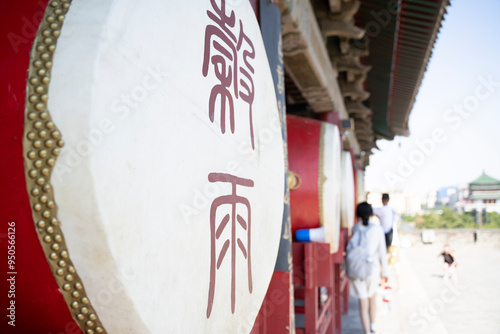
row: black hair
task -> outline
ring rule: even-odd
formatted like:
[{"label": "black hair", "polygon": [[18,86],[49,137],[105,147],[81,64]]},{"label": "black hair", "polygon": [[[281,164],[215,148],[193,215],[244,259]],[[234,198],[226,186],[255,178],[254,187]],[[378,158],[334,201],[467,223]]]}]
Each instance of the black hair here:
[{"label": "black hair", "polygon": [[382,200],[387,200],[388,202],[389,198],[389,194],[385,193],[382,195]]},{"label": "black hair", "polygon": [[356,213],[357,217],[361,218],[363,222],[363,225],[368,225],[368,221],[369,219],[373,214],[373,210],[371,205],[366,202],[363,202],[357,205]]}]

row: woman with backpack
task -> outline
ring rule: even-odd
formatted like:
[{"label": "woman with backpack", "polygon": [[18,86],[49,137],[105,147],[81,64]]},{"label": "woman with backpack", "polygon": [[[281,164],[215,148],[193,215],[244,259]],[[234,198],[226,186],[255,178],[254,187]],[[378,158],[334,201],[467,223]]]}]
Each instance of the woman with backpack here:
[{"label": "woman with backpack", "polygon": [[363,328],[366,334],[371,334],[375,333],[376,302],[375,294],[379,284],[387,282],[387,276],[388,266],[385,236],[382,227],[368,221],[373,214],[373,210],[370,204],[363,202],[358,205],[356,212],[359,222],[354,226],[352,237],[348,244],[346,251],[346,268],[347,274],[351,282],[351,295],[359,299],[360,315]]}]

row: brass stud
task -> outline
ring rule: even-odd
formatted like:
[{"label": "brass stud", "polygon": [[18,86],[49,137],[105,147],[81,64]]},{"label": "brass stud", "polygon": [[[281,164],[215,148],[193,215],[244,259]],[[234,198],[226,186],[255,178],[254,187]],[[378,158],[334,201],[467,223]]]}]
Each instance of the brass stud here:
[{"label": "brass stud", "polygon": [[32,189],[31,194],[34,196],[38,196],[40,193],[39,189],[35,187],[35,188]]},{"label": "brass stud", "polygon": [[52,29],[56,29],[58,26],[58,24],[53,22],[54,23],[52,23],[48,26]]},{"label": "brass stud", "polygon": [[81,309],[81,313],[86,314],[88,314],[89,311],[87,307],[82,307]]},{"label": "brass stud", "polygon": [[52,33],[53,36],[55,37],[59,37],[60,35],[60,30],[54,30]]},{"label": "brass stud", "polygon": [[54,240],[57,242],[62,242],[62,236],[58,234],[54,236]]},{"label": "brass stud", "polygon": [[50,216],[50,212],[47,210],[45,210],[42,214],[43,217],[45,218],[49,218]]},{"label": "brass stud", "polygon": [[89,320],[89,321],[86,322],[86,326],[89,327],[93,327],[94,325],[94,323],[93,322]]},{"label": "brass stud", "polygon": [[39,168],[43,165],[43,164],[42,160],[36,160],[34,163],[34,167]]},{"label": "brass stud", "polygon": [[96,327],[96,332],[99,333],[103,333],[104,332],[103,328],[99,327]]},{"label": "brass stud", "polygon": [[42,63],[40,60],[36,60],[33,62],[33,66],[38,68],[41,67]]},{"label": "brass stud", "polygon": [[45,225],[45,221],[41,220],[37,222],[37,226],[40,228],[44,228],[46,224]]},{"label": "brass stud", "polygon": [[56,274],[59,276],[63,276],[64,274],[64,270],[60,268],[56,270]]},{"label": "brass stud", "polygon": [[50,186],[49,184],[45,184],[42,188],[43,192],[47,193],[50,192],[51,187]]},{"label": "brass stud", "polygon": [[45,146],[48,148],[52,147],[54,144],[53,140],[49,139],[45,141]]},{"label": "brass stud", "polygon": [[33,103],[37,101],[38,100],[38,96],[36,95],[30,95],[29,100],[29,101]]},{"label": "brass stud", "polygon": [[33,159],[32,160],[36,158],[36,152],[34,151],[29,151],[27,155],[29,159]]},{"label": "brass stud", "polygon": [[65,283],[62,287],[63,287],[63,290],[68,291],[72,290],[71,289],[71,288],[70,284]]},{"label": "brass stud", "polygon": [[44,91],[44,87],[40,85],[36,87],[35,88],[35,92],[40,94],[41,93]]},{"label": "brass stud", "polygon": [[37,179],[36,182],[38,185],[43,185],[45,183],[45,179],[42,177],[41,177]]},{"label": "brass stud", "polygon": [[47,134],[47,131],[43,129],[38,132],[40,133],[38,133],[41,138],[45,138]]},{"label": "brass stud", "polygon": [[44,44],[48,45],[52,44],[53,41],[52,38],[48,37],[46,37],[43,42],[44,42]]},{"label": "brass stud", "polygon": [[46,61],[48,62],[45,62],[44,66],[46,69],[50,69],[52,66],[52,62],[50,61]]},{"label": "brass stud", "polygon": [[89,304],[89,302],[88,298],[85,297],[81,298],[81,300],[82,304],[86,304],[85,305]]},{"label": "brass stud", "polygon": [[52,151],[52,153],[56,156],[58,156],[60,153],[60,149],[58,148],[54,148]]},{"label": "brass stud", "polygon": [[42,33],[43,36],[46,37],[50,36],[50,30],[46,29],[47,30],[43,30]]},{"label": "brass stud", "polygon": [[65,16],[64,15],[60,15],[57,17],[58,21],[62,22],[65,18]]},{"label": "brass stud", "polygon": [[56,139],[60,137],[60,132],[56,130],[57,131],[53,131],[51,134],[52,138]]},{"label": "brass stud", "polygon": [[86,332],[86,334],[94,334],[94,331],[92,329],[88,329]]},{"label": "brass stud", "polygon": [[68,9],[69,8],[69,4],[68,3],[64,3],[62,7],[65,9]]},{"label": "brass stud", "polygon": [[42,83],[47,84],[51,81],[50,80],[49,76],[46,76],[42,78]]},{"label": "brass stud", "polygon": [[74,291],[73,290],[72,295],[74,298],[78,298],[80,295],[78,291]]},{"label": "brass stud", "polygon": [[44,69],[39,69],[37,72],[38,75],[42,77],[43,76],[46,74],[46,70]]},{"label": "brass stud", "polygon": [[40,100],[44,102],[46,102],[48,100],[48,96],[47,94],[43,94],[40,96]]},{"label": "brass stud", "polygon": [[96,315],[91,313],[89,316],[89,319],[93,321],[94,321],[98,318],[97,317]]},{"label": "brass stud", "polygon": [[47,119],[48,115],[48,113],[44,111],[42,112],[41,112],[39,116],[40,118],[40,119],[44,120]]},{"label": "brass stud", "polygon": [[72,280],[74,279],[72,275],[69,274],[65,276],[65,280],[68,282],[74,281]]},{"label": "brass stud", "polygon": [[57,9],[53,12],[57,15],[58,15],[62,13],[62,10],[61,9]]},{"label": "brass stud", "polygon": [[52,224],[56,226],[60,223],[59,222],[57,219],[58,218],[52,217],[50,221],[51,223]]},{"label": "brass stud", "polygon": [[54,252],[53,252],[49,255],[50,259],[54,260],[57,260],[58,257],[56,253]]},{"label": "brass stud", "polygon": [[60,260],[58,263],[58,265],[62,268],[66,267],[66,262],[64,260]]},{"label": "brass stud", "polygon": [[43,110],[44,108],[44,104],[42,103],[36,103],[35,105],[35,109],[39,111]]},{"label": "brass stud", "polygon": [[52,121],[48,121],[46,124],[46,128],[50,130],[54,128],[54,123]]},{"label": "brass stud", "polygon": [[37,175],[37,171],[33,169],[29,171],[29,175],[31,178],[35,178]]},{"label": "brass stud", "polygon": [[77,290],[80,290],[84,287],[80,284],[82,283],[76,282],[75,285],[74,285]]},{"label": "brass stud", "polygon": [[54,22],[54,18],[55,20],[54,16],[49,16],[46,18],[47,22],[51,23],[49,22]]},{"label": "brass stud", "polygon": [[49,198],[45,195],[42,195],[39,200],[40,200],[41,203],[46,203],[48,199]]},{"label": "brass stud", "polygon": [[29,115],[27,116],[29,120],[34,120],[36,118],[36,114],[35,112],[31,112],[27,114]]},{"label": "brass stud", "polygon": [[41,44],[37,46],[36,50],[39,52],[43,52],[45,50],[45,46]]},{"label": "brass stud", "polygon": [[64,250],[60,252],[62,253],[60,254],[61,256],[62,257],[66,259],[68,258],[68,252]]},{"label": "brass stud", "polygon": [[85,319],[84,315],[79,313],[78,315],[77,313],[77,318],[80,320],[84,320]]},{"label": "brass stud", "polygon": [[43,168],[41,171],[42,175],[47,176],[49,175],[49,171],[51,171],[47,168]]},{"label": "brass stud", "polygon": [[63,147],[65,143],[64,140],[60,139],[58,140],[57,141],[57,146],[59,147]]},{"label": "brass stud", "polygon": [[41,146],[41,141],[39,140],[37,140],[33,142],[33,147],[36,148],[40,148]]},{"label": "brass stud", "polygon": [[47,49],[49,50],[47,51],[53,52],[55,49],[55,45],[49,45]]},{"label": "brass stud", "polygon": [[33,207],[34,210],[38,212],[41,211],[42,207],[39,203],[36,203]]},{"label": "brass stud", "polygon": [[48,226],[46,229],[46,232],[50,234],[52,234],[54,232],[54,228],[52,226]]},{"label": "brass stud", "polygon": [[[37,77],[33,77],[30,79],[30,83],[33,85],[37,85],[38,83],[39,82]],[[32,102],[34,101],[29,100]]]},{"label": "brass stud", "polygon": [[53,243],[51,247],[54,251],[58,251],[60,247],[59,244],[55,243],[54,244]]},{"label": "brass stud", "polygon": [[39,155],[41,158],[45,158],[47,155],[47,151],[45,150],[41,150],[39,151]]},{"label": "brass stud", "polygon": [[76,271],[74,267],[70,265],[69,267],[68,265],[68,272],[73,273],[73,275]]},{"label": "brass stud", "polygon": [[53,201],[49,201],[47,202],[47,206],[49,209],[53,209],[55,207],[55,203]]},{"label": "brass stud", "polygon": [[[43,60],[48,60],[50,56],[49,53],[45,52],[43,53],[41,53],[40,58]],[[56,26],[57,28],[57,23]]]},{"label": "brass stud", "polygon": [[57,7],[58,5],[57,1],[52,1],[50,5],[53,7]]},{"label": "brass stud", "polygon": [[41,130],[42,124],[43,126],[42,122],[38,121],[36,121],[33,125],[35,129],[39,130],[40,128]]},{"label": "brass stud", "polygon": [[71,303],[71,307],[75,309],[77,309],[79,306],[77,302],[75,301]]},{"label": "brass stud", "polygon": [[37,137],[36,136],[35,132],[31,131],[29,133],[28,131],[27,137],[29,140],[33,140]]},{"label": "brass stud", "polygon": [[49,158],[47,161],[47,165],[48,165],[52,167],[55,165],[55,159],[53,158]]},{"label": "brass stud", "polygon": [[49,235],[47,235],[43,238],[44,242],[49,243],[53,240],[52,239]]}]

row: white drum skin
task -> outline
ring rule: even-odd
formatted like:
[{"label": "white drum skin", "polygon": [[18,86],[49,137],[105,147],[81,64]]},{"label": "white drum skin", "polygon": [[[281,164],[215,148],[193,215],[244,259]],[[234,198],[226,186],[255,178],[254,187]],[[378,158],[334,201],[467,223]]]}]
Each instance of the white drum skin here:
[{"label": "white drum skin", "polygon": [[[93,305],[106,330],[111,333],[247,333],[252,327],[272,276],[280,238],[283,207],[283,189],[284,161],[281,131],[272,80],[255,16],[248,1],[226,1],[225,13],[234,12],[236,22],[229,30],[239,39],[242,28],[256,52],[252,59],[249,41],[243,38],[237,54],[238,64],[238,89],[228,88],[235,111],[231,116],[228,97],[225,106],[226,117],[222,117],[222,95],[212,95],[214,87],[221,84],[222,58],[227,57],[213,41],[222,46],[225,31],[207,13],[217,16],[210,2],[128,1],[92,1],[74,0],[65,21],[54,57],[48,105],[53,120],[60,130],[66,143],[56,164],[52,181],[62,227],[72,259]],[[207,41],[210,26],[221,33]],[[216,96],[214,114],[210,116],[211,96]],[[228,215],[229,225],[220,227]],[[254,88],[253,100],[247,97]]]},{"label": "white drum skin", "polygon": [[342,227],[347,228],[350,234],[355,221],[355,196],[353,168],[352,162],[351,153],[343,150],[342,155],[342,188],[341,211]]}]

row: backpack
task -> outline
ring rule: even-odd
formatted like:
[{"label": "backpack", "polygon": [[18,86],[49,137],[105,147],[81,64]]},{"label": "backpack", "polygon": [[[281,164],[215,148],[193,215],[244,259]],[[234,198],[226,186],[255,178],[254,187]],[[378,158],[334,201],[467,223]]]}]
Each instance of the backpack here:
[{"label": "backpack", "polygon": [[350,280],[358,279],[363,280],[370,276],[372,274],[374,267],[374,257],[369,254],[366,248],[367,244],[367,231],[372,227],[364,229],[357,228],[349,242],[346,249],[345,265],[346,273]]}]

